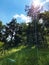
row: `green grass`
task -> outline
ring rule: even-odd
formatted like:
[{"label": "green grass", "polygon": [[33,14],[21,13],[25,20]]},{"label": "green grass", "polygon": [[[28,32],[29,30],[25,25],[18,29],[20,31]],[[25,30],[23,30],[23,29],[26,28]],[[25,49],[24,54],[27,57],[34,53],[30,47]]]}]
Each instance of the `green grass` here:
[{"label": "green grass", "polygon": [[[2,57],[0,54],[0,65],[49,65],[49,49],[38,49],[34,47],[29,47],[23,46],[19,46],[19,47],[8,50],[8,53],[2,55]],[[38,52],[38,53],[37,54],[37,52]]]}]

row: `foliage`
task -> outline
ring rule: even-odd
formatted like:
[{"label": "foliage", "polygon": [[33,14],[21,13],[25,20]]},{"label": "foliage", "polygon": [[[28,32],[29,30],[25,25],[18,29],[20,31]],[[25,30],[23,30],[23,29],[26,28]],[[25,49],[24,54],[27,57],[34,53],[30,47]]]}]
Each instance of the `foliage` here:
[{"label": "foliage", "polygon": [[[38,15],[36,21],[35,19],[33,20],[29,23],[28,24],[24,23],[17,23],[17,20],[13,18],[10,22],[5,25],[2,24],[2,21],[0,21],[0,41],[3,42],[4,42],[4,47],[7,46],[7,48],[12,47],[14,47],[18,45],[22,45],[22,44],[31,46],[37,44],[37,46],[43,45],[44,43],[44,47],[47,43],[47,37],[49,34],[49,15],[48,17],[49,12],[47,11],[48,12],[41,13]],[[41,23],[39,23],[39,19],[42,18],[43,18],[43,22]],[[36,23],[36,28],[35,25],[35,21]],[[37,43],[36,44],[36,42],[37,42]],[[48,46],[47,45],[47,47],[48,47]]]}]

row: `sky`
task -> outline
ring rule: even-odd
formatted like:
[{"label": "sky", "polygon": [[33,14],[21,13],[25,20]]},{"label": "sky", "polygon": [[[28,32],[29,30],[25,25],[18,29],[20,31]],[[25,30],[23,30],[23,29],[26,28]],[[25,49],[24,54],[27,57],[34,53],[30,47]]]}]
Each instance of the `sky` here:
[{"label": "sky", "polygon": [[[9,22],[10,22],[13,17],[17,18],[18,23],[19,22],[26,21],[27,22],[28,21],[29,23],[30,18],[25,15],[27,15],[25,11],[25,5],[29,5],[32,1],[33,0],[0,0],[0,19],[3,23],[4,24],[8,23]],[[48,9],[49,2],[49,0],[46,1],[48,1],[45,5],[44,3],[44,9]],[[47,0],[41,0],[42,2]]]}]

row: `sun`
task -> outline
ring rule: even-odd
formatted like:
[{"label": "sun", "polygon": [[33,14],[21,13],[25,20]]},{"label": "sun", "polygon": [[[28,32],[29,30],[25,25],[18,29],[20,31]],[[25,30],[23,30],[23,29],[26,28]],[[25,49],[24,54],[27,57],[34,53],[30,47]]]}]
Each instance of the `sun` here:
[{"label": "sun", "polygon": [[41,3],[40,0],[33,0],[33,6],[35,7],[40,6]]}]

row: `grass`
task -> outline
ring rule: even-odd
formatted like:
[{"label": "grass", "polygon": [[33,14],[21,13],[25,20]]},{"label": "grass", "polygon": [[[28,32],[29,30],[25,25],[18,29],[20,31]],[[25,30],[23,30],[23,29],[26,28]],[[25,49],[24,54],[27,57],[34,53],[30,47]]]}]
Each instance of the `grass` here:
[{"label": "grass", "polygon": [[0,54],[0,65],[49,65],[49,49],[38,49],[38,55],[37,52],[37,48],[33,47],[28,47],[21,45],[23,46],[19,46],[19,47],[8,50],[8,54],[7,52],[6,54],[1,56]]}]

